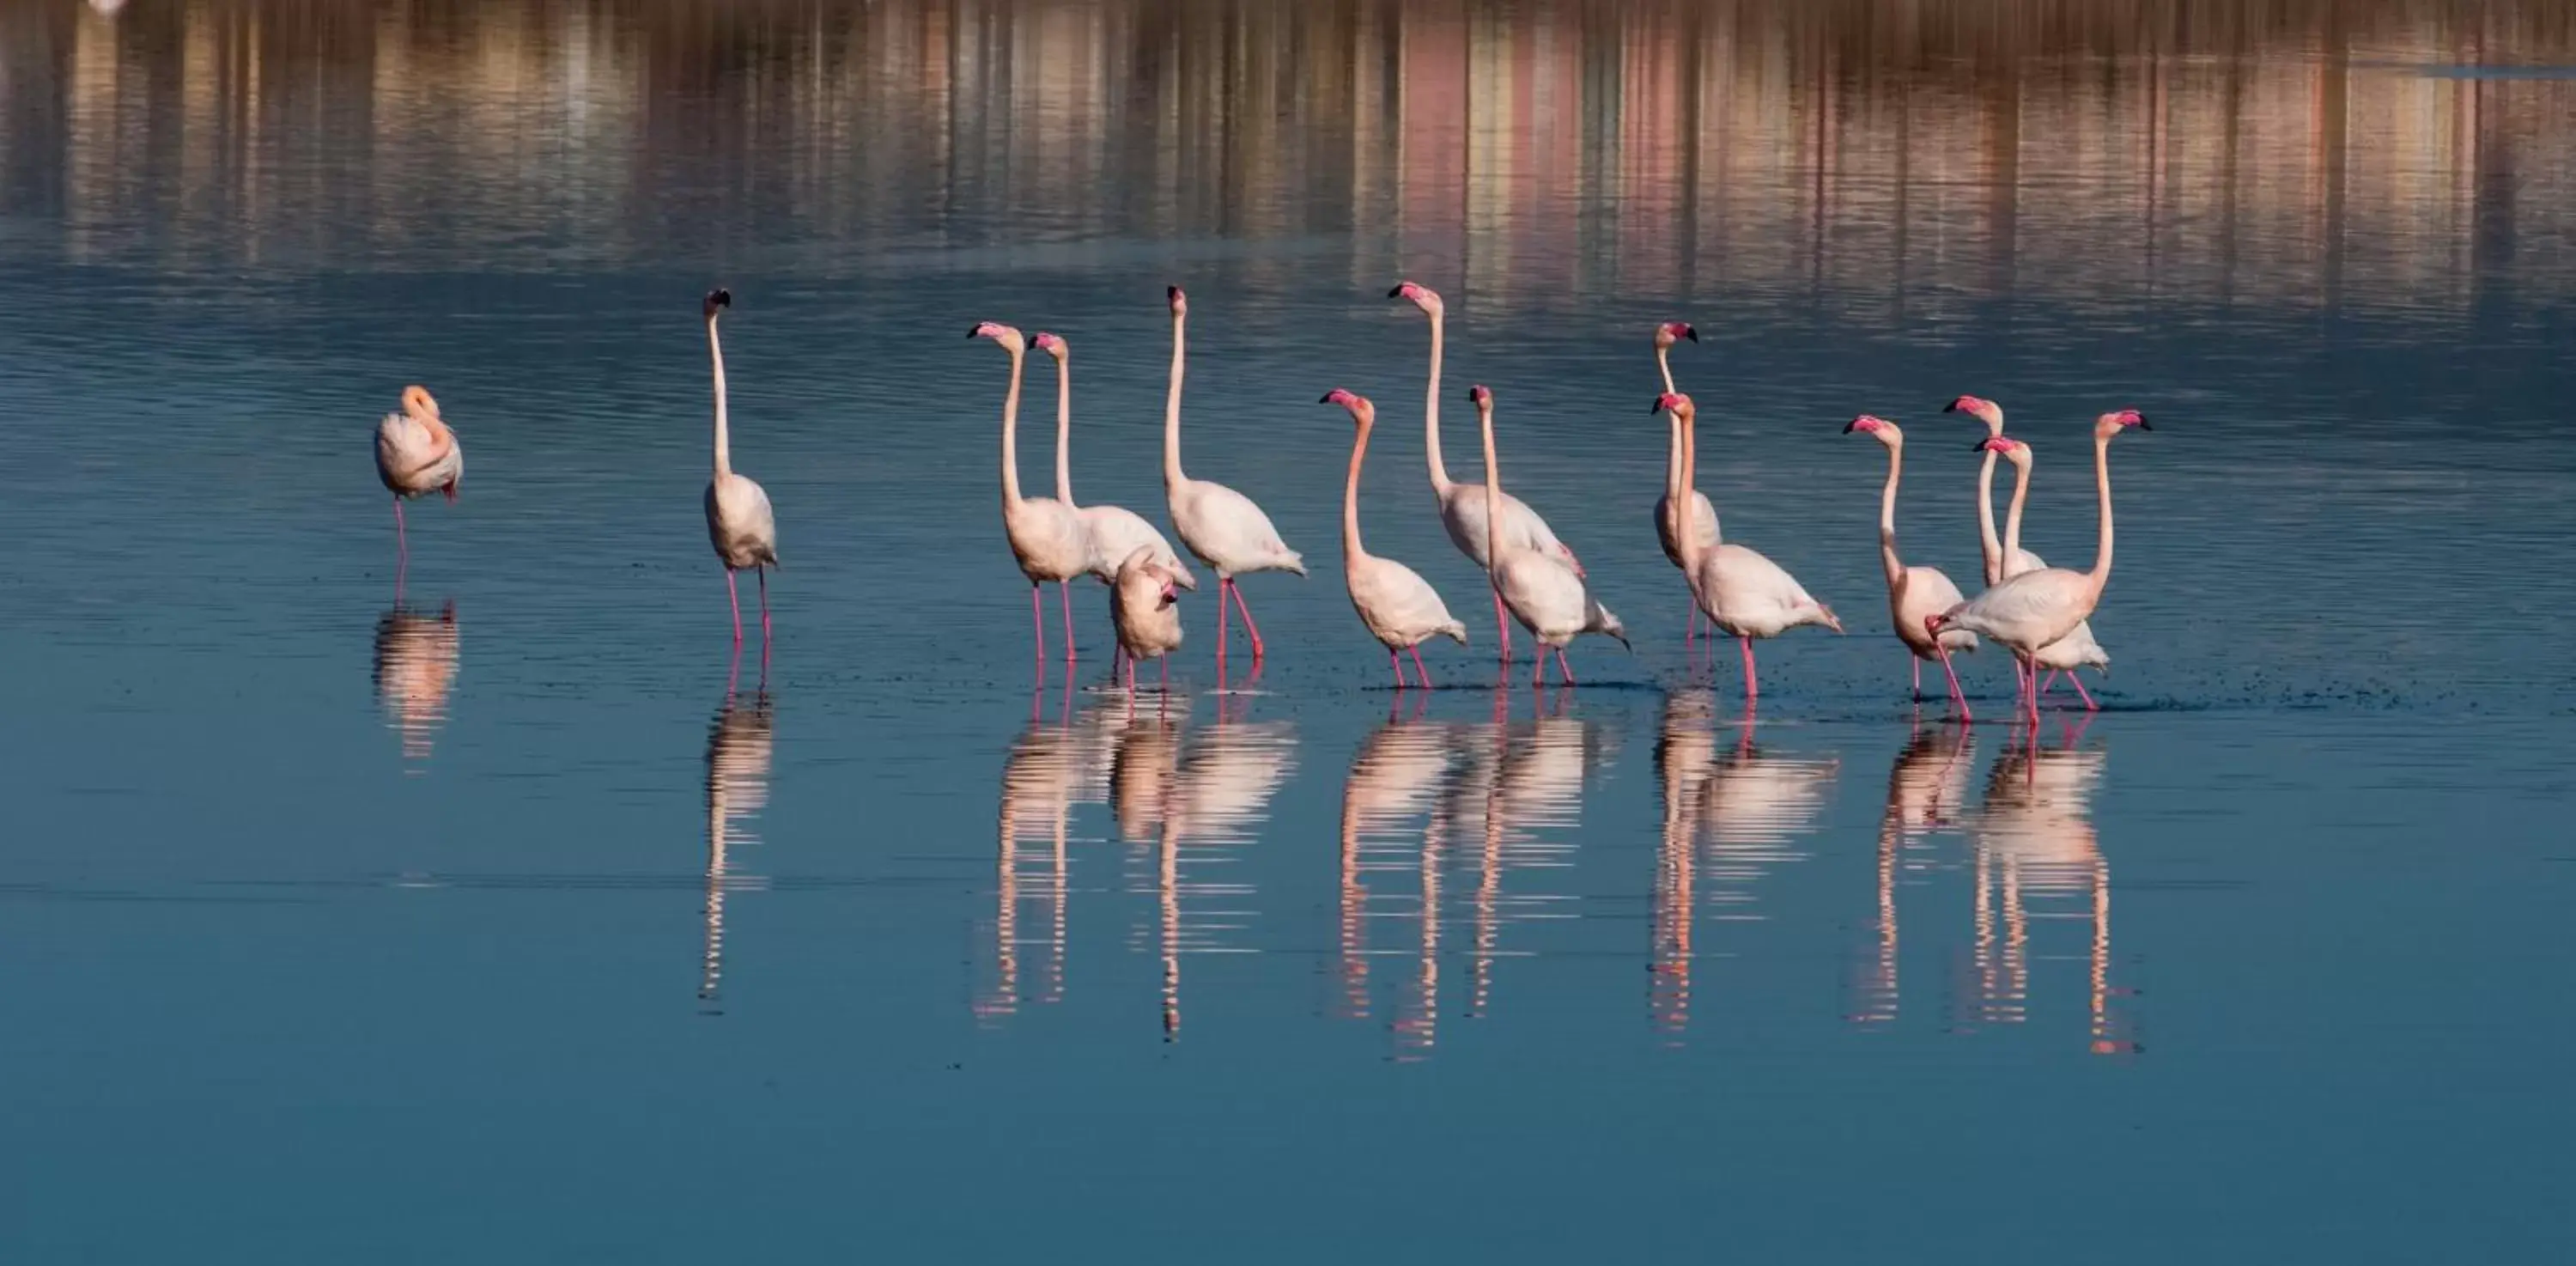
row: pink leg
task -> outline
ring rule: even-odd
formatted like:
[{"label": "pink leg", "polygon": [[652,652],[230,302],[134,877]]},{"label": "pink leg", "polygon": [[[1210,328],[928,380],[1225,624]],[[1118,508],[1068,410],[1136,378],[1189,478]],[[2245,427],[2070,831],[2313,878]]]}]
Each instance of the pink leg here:
[{"label": "pink leg", "polygon": [[1411,654],[1416,665],[1422,688],[1427,691],[1433,687],[1425,667],[1423,665],[1418,644],[1411,649]]},{"label": "pink leg", "polygon": [[1494,591],[1493,598],[1497,621],[1500,661],[1507,664],[1512,660],[1511,644],[1508,613],[1498,591]]},{"label": "pink leg", "polygon": [[737,584],[734,571],[729,568],[725,572],[728,585],[729,603],[732,609],[733,627],[733,642],[738,649],[743,641],[739,608]]},{"label": "pink leg", "polygon": [[1035,643],[1035,658],[1042,663],[1046,659],[1043,642],[1044,626],[1039,586],[1033,583],[1031,591],[1033,628]]},{"label": "pink leg", "polygon": [[[1220,577],[1218,600],[1220,619],[1219,635],[1216,644],[1216,653],[1220,664],[1224,660],[1228,639],[1229,608],[1227,602],[1227,596],[1233,584],[1230,578]],[[1220,688],[1222,688],[1222,680],[1220,676]]]},{"label": "pink leg", "polygon": [[1910,656],[1912,671],[1912,693],[1915,701],[1920,702],[1922,697],[1921,684],[1921,657]]},{"label": "pink leg", "polygon": [[397,525],[398,553],[398,567],[407,567],[407,534],[405,524],[405,516],[401,498],[397,495],[393,500],[393,507]]},{"label": "pink leg", "polygon": [[1167,697],[1169,693],[1168,682],[1168,673],[1169,655],[1166,654],[1158,658],[1158,687]]},{"label": "pink leg", "polygon": [[1567,664],[1562,648],[1556,648],[1555,656],[1560,672],[1561,683],[1570,687],[1576,683]]},{"label": "pink leg", "polygon": [[755,569],[758,583],[765,662],[772,629],[770,614],[766,598],[765,567]]},{"label": "pink leg", "polygon": [[1686,629],[1686,643],[1690,642],[1696,638],[1701,613],[1695,601],[1689,607],[1688,621]]},{"label": "pink leg", "polygon": [[2058,670],[2052,669],[2037,688],[2037,693],[2043,694],[2052,687],[2059,674]]},{"label": "pink leg", "polygon": [[1077,659],[1073,620],[1070,608],[1070,580],[1059,582],[1060,597],[1064,628],[1065,659],[1069,664]]},{"label": "pink leg", "polygon": [[1230,586],[1234,601],[1247,627],[1256,661],[1262,659],[1265,653],[1263,641],[1245,602],[1241,597],[1239,585]]},{"label": "pink leg", "polygon": [[1738,638],[1742,647],[1745,675],[1745,694],[1748,702],[1759,696],[1756,674],[1754,653],[1749,636],[1743,636]]},{"label": "pink leg", "polygon": [[1391,647],[1389,651],[1391,668],[1395,671],[1396,685],[1399,690],[1403,689],[1407,683],[1401,669],[1401,664],[1396,651]]},{"label": "pink leg", "polygon": [[1534,669],[1532,683],[1534,687],[1543,685],[1544,672],[1548,658],[1546,646],[1542,642],[1534,657]]},{"label": "pink leg", "polygon": [[1131,655],[1126,661],[1125,678],[1126,692],[1132,702],[1135,691],[1135,660]]},{"label": "pink leg", "polygon": [[1973,715],[1968,706],[1955,675],[1950,656],[1946,646],[1942,646],[1936,641],[1936,648],[1939,652],[1945,676],[1948,680],[1953,704],[1958,711],[1962,721],[1973,721]]},{"label": "pink leg", "polygon": [[2066,676],[2081,697],[2088,712],[2099,711],[2099,706],[2086,689],[2076,673],[2069,671]]}]

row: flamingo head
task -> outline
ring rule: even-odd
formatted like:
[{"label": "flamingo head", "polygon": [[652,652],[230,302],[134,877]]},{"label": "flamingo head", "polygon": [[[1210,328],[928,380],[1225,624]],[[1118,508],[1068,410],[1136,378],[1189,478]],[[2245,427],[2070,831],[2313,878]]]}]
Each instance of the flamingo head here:
[{"label": "flamingo head", "polygon": [[1892,447],[1902,443],[1902,430],[1891,421],[1867,414],[1855,418],[1843,428],[1843,434],[1866,433]]},{"label": "flamingo head", "polygon": [[1657,396],[1650,409],[1650,413],[1671,412],[1679,417],[1688,418],[1695,412],[1695,406],[1691,398],[1686,393],[1668,392]]},{"label": "flamingo head", "polygon": [[1492,409],[1493,394],[1489,387],[1482,384],[1472,385],[1467,393],[1470,403],[1481,410],[1488,410]]},{"label": "flamingo head", "polygon": [[1988,451],[2004,455],[2017,468],[2027,468],[2032,460],[2031,450],[2027,443],[2011,437],[1998,434],[1979,441],[1971,451]]},{"label": "flamingo head", "polygon": [[1347,409],[1356,423],[1363,426],[1371,424],[1374,419],[1374,405],[1369,399],[1346,389],[1337,387],[1323,396],[1319,403],[1340,405]]},{"label": "flamingo head", "polygon": [[440,409],[434,399],[424,387],[415,384],[406,387],[401,394],[401,404],[406,414],[415,417],[438,418]]},{"label": "flamingo head", "polygon": [[716,319],[719,309],[729,308],[733,302],[729,289],[719,287],[708,292],[704,298],[702,306],[702,318],[710,322]]},{"label": "flamingo head", "polygon": [[1188,306],[1185,293],[1178,285],[1167,286],[1167,301],[1170,312],[1176,318],[1187,315]]},{"label": "flamingo head", "polygon": [[1963,395],[1944,406],[1944,412],[1964,413],[1986,424],[1991,434],[2000,434],[2004,424],[2003,411],[1993,402],[1979,397]]},{"label": "flamingo head", "polygon": [[1426,314],[1439,315],[1444,309],[1443,301],[1437,293],[1428,288],[1410,280],[1399,283],[1389,291],[1388,297],[1404,299],[1414,304]]},{"label": "flamingo head", "polygon": [[2144,415],[2134,409],[2122,409],[2100,415],[2095,426],[2096,438],[2106,439],[2132,427],[2144,430],[2152,430]]},{"label": "flamingo head", "polygon": [[1023,351],[1025,346],[1021,332],[1016,328],[995,322],[986,321],[978,324],[966,332],[969,338],[989,338],[1008,351],[1017,354]]},{"label": "flamingo head", "polygon": [[1655,334],[1655,345],[1658,350],[1668,349],[1678,341],[1684,339],[1695,342],[1699,341],[1695,329],[1686,322],[1670,321],[1658,325]]},{"label": "flamingo head", "polygon": [[1160,583],[1158,599],[1158,609],[1167,608],[1176,605],[1178,598],[1175,580],[1169,573],[1157,568],[1155,574]]},{"label": "flamingo head", "polygon": [[1950,617],[1945,613],[1933,613],[1924,617],[1924,627],[1936,644],[1942,631],[1950,622]]},{"label": "flamingo head", "polygon": [[1049,332],[1039,332],[1031,341],[1035,347],[1053,357],[1060,363],[1064,362],[1069,354],[1069,348],[1064,339],[1057,335]]}]

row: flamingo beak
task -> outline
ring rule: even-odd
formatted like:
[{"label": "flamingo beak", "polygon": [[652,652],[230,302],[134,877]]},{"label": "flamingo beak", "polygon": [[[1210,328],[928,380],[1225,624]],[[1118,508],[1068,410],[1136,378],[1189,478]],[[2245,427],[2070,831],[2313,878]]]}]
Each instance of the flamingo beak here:
[{"label": "flamingo beak", "polygon": [[1695,343],[1700,341],[1695,329],[1689,325],[1684,325],[1681,332],[1685,338]]}]

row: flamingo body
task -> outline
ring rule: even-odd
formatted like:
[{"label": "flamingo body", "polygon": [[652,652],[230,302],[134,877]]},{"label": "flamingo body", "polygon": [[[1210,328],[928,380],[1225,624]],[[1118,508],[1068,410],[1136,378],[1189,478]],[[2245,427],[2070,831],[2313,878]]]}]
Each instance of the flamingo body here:
[{"label": "flamingo body", "polygon": [[403,410],[383,416],[377,429],[375,444],[376,467],[382,483],[396,497],[410,500],[440,490],[453,502],[462,475],[462,448],[453,430],[441,418],[435,401],[423,387],[408,386],[402,395]]},{"label": "flamingo body", "polygon": [[1691,574],[1694,592],[1712,623],[1727,635],[1742,638],[1772,638],[1791,628],[1811,624],[1842,632],[1838,618],[1822,603],[1810,596],[1790,573],[1759,552],[1732,542],[1703,552],[1698,569]]},{"label": "flamingo body", "polygon": [[714,476],[704,492],[704,506],[712,548],[729,572],[778,564],[776,527],[770,499],[758,483],[737,473],[723,471]]},{"label": "flamingo body", "polygon": [[1182,562],[1166,538],[1143,517],[1122,507],[1111,505],[1079,506],[1075,511],[1089,539],[1090,547],[1086,571],[1105,585],[1115,585],[1120,562],[1140,547],[1150,551],[1150,561],[1172,572],[1179,587],[1195,591],[1195,576]]},{"label": "flamingo body", "polygon": [[[1665,556],[1677,567],[1684,566],[1673,497],[1668,493],[1658,498],[1655,508],[1655,520],[1658,538]],[[1721,529],[1713,503],[1704,493],[1694,490],[1691,494],[1694,531],[1699,549],[1713,549],[1722,543]]]},{"label": "flamingo body", "polygon": [[1170,483],[1166,490],[1174,528],[1189,551],[1225,581],[1237,575],[1263,571],[1288,571],[1304,577],[1308,573],[1299,553],[1285,546],[1268,516],[1246,496],[1229,487],[1210,481],[1184,478]]},{"label": "flamingo body", "polygon": [[1172,573],[1153,561],[1150,548],[1140,547],[1122,561],[1113,586],[1112,617],[1118,642],[1129,658],[1130,685],[1132,690],[1134,661],[1162,658],[1182,645],[1183,631],[1177,610],[1176,579]]},{"label": "flamingo body", "polygon": [[1464,624],[1451,616],[1435,589],[1414,570],[1395,560],[1372,555],[1349,560],[1344,573],[1354,608],[1372,635],[1391,650],[1412,648],[1435,637],[1445,636],[1465,646],[1467,639]]}]

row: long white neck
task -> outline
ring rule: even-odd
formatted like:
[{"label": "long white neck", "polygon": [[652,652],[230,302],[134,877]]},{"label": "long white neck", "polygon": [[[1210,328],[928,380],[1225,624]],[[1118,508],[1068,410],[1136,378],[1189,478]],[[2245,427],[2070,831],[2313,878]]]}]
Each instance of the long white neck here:
[{"label": "long white neck", "polygon": [[2001,581],[2004,556],[1998,540],[1991,502],[1993,480],[1997,459],[1996,453],[1989,448],[1985,453],[1978,479],[1977,509],[1985,583],[1989,588]]},{"label": "long white neck", "polygon": [[707,321],[712,363],[714,404],[713,463],[715,475],[723,476],[731,473],[729,445],[726,378],[716,319],[710,315]]},{"label": "long white neck", "polygon": [[1488,571],[1490,576],[1500,565],[1497,525],[1502,517],[1498,462],[1492,422],[1492,407],[1489,397],[1478,402],[1485,471],[1485,498],[1488,513],[1486,523]]},{"label": "long white neck", "polygon": [[1446,471],[1441,446],[1439,417],[1445,313],[1436,311],[1430,314],[1430,344],[1428,385],[1425,410],[1425,443],[1430,479],[1436,494],[1445,498],[1454,484]]},{"label": "long white neck", "polygon": [[1014,347],[1011,351],[1011,378],[1004,404],[1001,452],[1003,501],[1006,506],[1019,505],[1023,499],[1016,464],[1015,440],[1017,415],[1021,396],[1024,352]]},{"label": "long white neck", "polygon": [[1371,423],[1361,422],[1355,428],[1355,438],[1347,476],[1343,512],[1343,545],[1347,573],[1366,555],[1361,539],[1358,508],[1358,494],[1364,457],[1371,429]]},{"label": "long white neck", "polygon": [[1697,541],[1695,529],[1697,498],[1694,494],[1696,471],[1695,446],[1696,410],[1687,413],[1677,410],[1672,413],[1673,442],[1679,451],[1680,463],[1670,483],[1670,496],[1676,515],[1676,545],[1685,569],[1686,577],[1696,593],[1699,564],[1705,552]]},{"label": "long white neck", "polygon": [[1057,362],[1059,392],[1057,418],[1055,479],[1057,500],[1069,510],[1074,506],[1070,486],[1069,459],[1069,432],[1070,420],[1069,397],[1069,357],[1058,357]]},{"label": "long white neck", "polygon": [[1888,474],[1883,488],[1879,532],[1880,552],[1885,575],[1891,584],[1897,583],[1903,575],[1903,568],[1898,551],[1895,523],[1895,511],[1901,475],[1902,440],[1888,443]]},{"label": "long white neck", "polygon": [[[1681,458],[1681,428],[1677,419],[1669,426],[1669,437],[1667,471],[1667,505],[1677,506],[1682,496],[1678,487]],[[1674,394],[1676,389],[1668,361],[1668,349],[1658,345],[1656,355],[1666,394]],[[1673,510],[1678,522],[1679,510]]]},{"label": "long white neck", "polygon": [[2032,471],[2029,462],[2017,463],[2014,492],[2007,511],[2002,550],[2003,567],[2012,567],[2020,552],[2020,533]]},{"label": "long white neck", "polygon": [[1173,315],[1172,351],[1168,381],[1163,453],[1164,478],[1167,494],[1186,482],[1180,459],[1180,409],[1184,371],[1186,313],[1177,311]]},{"label": "long white neck", "polygon": [[2087,575],[2091,591],[2096,599],[2106,586],[2112,566],[2114,540],[2111,485],[2108,470],[2108,451],[2111,436],[2103,433],[2095,438],[2095,459],[2099,516],[2099,533],[2095,565]]}]

